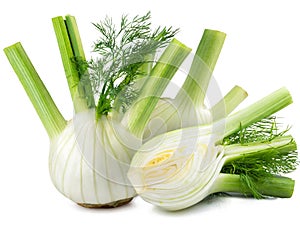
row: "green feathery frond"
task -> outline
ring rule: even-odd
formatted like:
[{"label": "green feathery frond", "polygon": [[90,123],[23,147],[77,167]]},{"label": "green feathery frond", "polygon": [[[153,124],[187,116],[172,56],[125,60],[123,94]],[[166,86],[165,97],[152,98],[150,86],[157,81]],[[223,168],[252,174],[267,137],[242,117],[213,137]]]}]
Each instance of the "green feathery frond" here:
[{"label": "green feathery frond", "polygon": [[[240,179],[245,189],[245,193],[251,193],[256,198],[263,198],[264,196],[257,188],[258,184],[262,183],[265,179],[270,178],[295,171],[298,164],[296,146],[295,142],[291,137],[290,143],[280,148],[271,148],[264,151],[259,151],[255,153],[245,154],[235,160],[231,161],[222,168],[222,173],[232,174],[236,174],[240,175]],[[227,146],[230,145],[236,145],[247,146],[256,143],[268,143],[277,138],[282,137],[287,133],[290,128],[280,129],[276,116],[272,116],[264,119],[245,128],[227,137],[223,141],[223,145]]]},{"label": "green feathery frond", "polygon": [[[149,11],[145,16],[135,16],[131,21],[127,15],[122,16],[121,21],[119,26],[114,24],[112,18],[106,17],[105,20],[94,24],[96,28],[100,33],[100,37],[94,44],[94,52],[100,56],[88,62],[90,80],[95,94],[100,96],[97,106],[97,116],[109,113],[113,107],[116,111],[126,111],[127,107],[138,95],[138,90],[134,90],[133,86],[135,79],[139,76],[145,76],[144,71],[140,70],[141,66],[149,61],[147,56],[155,54],[158,49],[166,46],[178,31],[178,29],[173,30],[172,27],[159,27],[152,31],[150,22],[151,16]],[[116,99],[122,91],[123,99],[119,99],[120,104],[114,105]]]}]

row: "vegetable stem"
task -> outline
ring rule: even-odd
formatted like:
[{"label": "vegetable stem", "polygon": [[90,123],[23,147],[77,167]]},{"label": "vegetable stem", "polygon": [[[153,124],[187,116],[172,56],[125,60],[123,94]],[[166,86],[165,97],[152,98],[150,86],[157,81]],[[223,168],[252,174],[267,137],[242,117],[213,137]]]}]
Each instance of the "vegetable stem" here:
[{"label": "vegetable stem", "polygon": [[61,131],[66,127],[66,122],[54,102],[45,86],[39,76],[29,58],[22,46],[21,43],[17,43],[4,49],[4,51],[10,63],[18,77],[22,85],[31,101],[41,120],[50,138],[51,138],[61,133]]},{"label": "vegetable stem", "polygon": [[142,64],[139,70],[142,75],[139,75],[137,78],[137,79],[142,78],[150,74],[153,66],[154,56],[154,54],[147,54],[144,58],[145,63]]},{"label": "vegetable stem", "polygon": [[195,55],[188,75],[181,89],[175,98],[180,98],[180,96],[188,94],[188,95],[195,107],[203,106],[207,88],[213,71],[215,67],[217,61],[226,37],[225,33],[213,30],[205,29],[205,30],[199,44]]},{"label": "vegetable stem", "polygon": [[[72,49],[74,54],[75,59],[81,60],[84,64],[86,59],[81,40],[77,24],[74,16],[69,15],[65,17],[65,22],[68,32]],[[95,103],[94,98],[92,87],[89,79],[86,75],[87,71],[86,67],[85,70],[77,71],[80,79],[80,81],[78,84],[78,90],[80,97],[85,99],[87,104],[88,108],[93,108],[95,107]]]},{"label": "vegetable stem", "polygon": [[69,38],[73,52],[74,56],[82,57],[83,60],[85,60],[85,55],[81,41],[81,39],[79,33],[79,32],[76,21],[74,16],[73,16],[67,15],[69,16],[65,16],[65,23],[68,33]]},{"label": "vegetable stem", "polygon": [[282,136],[278,137],[268,142],[259,143],[261,142],[253,143],[249,143],[244,145],[238,144],[234,144],[226,146],[224,146],[226,160],[225,165],[231,162],[248,156],[249,155],[262,155],[266,153],[271,151],[275,151],[283,153],[285,152],[287,153],[297,149],[297,146],[292,136],[288,135],[286,136]]},{"label": "vegetable stem", "polygon": [[154,59],[155,55],[154,53],[150,54],[145,55],[144,60],[145,61],[141,66],[139,69],[139,73],[142,75],[137,75],[136,80],[135,86],[134,86],[136,90],[141,90],[146,80],[146,77],[150,75],[154,63]]},{"label": "vegetable stem", "polygon": [[170,43],[157,62],[151,71],[150,75],[144,85],[147,88],[143,88],[141,93],[138,98],[132,106],[128,113],[127,121],[129,130],[138,137],[142,137],[145,127],[149,119],[151,114],[155,107],[160,97],[170,81],[186,57],[190,52],[192,50],[174,38]]},{"label": "vegetable stem", "polygon": [[212,116],[213,114],[213,120],[215,121],[224,118],[230,114],[248,95],[246,91],[240,87],[239,86],[235,86],[225,95],[223,99],[222,99],[211,108]]},{"label": "vegetable stem", "polygon": [[[225,123],[225,129],[221,137],[222,139],[256,122],[268,117],[278,111],[282,109],[292,103],[292,98],[288,90],[283,87],[249,106],[227,117]],[[219,131],[221,131],[224,125],[224,121],[220,120],[214,124]]]},{"label": "vegetable stem", "polygon": [[66,76],[68,83],[71,96],[74,104],[75,112],[80,112],[95,106],[93,94],[90,82],[88,78],[86,77],[83,78],[84,74],[80,74],[85,72],[87,71],[79,71],[76,67],[76,63],[71,60],[80,60],[85,61],[85,56],[76,22],[75,17],[71,16],[66,16],[65,20],[60,16],[52,19],[53,25],[57,40]]},{"label": "vegetable stem", "polygon": [[[292,196],[294,189],[295,181],[290,178],[281,176],[270,176],[272,177],[267,177],[262,180],[258,181],[254,181],[255,188],[263,195],[265,196],[285,198],[289,198]],[[211,193],[226,192],[240,193],[247,195],[252,195],[252,192],[242,183],[240,175],[232,174],[227,174],[221,173],[217,179],[215,183]]]}]

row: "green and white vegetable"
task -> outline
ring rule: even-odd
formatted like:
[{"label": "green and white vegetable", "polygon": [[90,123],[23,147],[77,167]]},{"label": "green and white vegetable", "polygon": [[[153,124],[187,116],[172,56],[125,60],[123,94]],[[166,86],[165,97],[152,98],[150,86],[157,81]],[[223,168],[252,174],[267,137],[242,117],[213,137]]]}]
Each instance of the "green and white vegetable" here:
[{"label": "green and white vegetable", "polygon": [[[144,139],[148,140],[157,135],[180,128],[213,123],[211,122],[223,118],[231,112],[247,97],[247,93],[241,87],[236,86],[222,99],[217,104],[210,108],[205,105],[205,97],[209,101],[211,96],[206,96],[207,89],[214,69],[227,34],[215,30],[205,29],[192,62],[187,78],[174,99],[164,98],[160,100],[152,114],[150,119],[149,124],[144,133]],[[216,91],[215,95],[217,95],[218,87],[215,87]]]},{"label": "green and white vegetable", "polygon": [[286,131],[279,132],[276,121],[272,115],[293,102],[287,89],[282,88],[248,107],[232,114],[237,106],[247,97],[247,93],[239,86],[235,86],[214,106],[207,105],[207,88],[226,36],[223,32],[206,29],[193,58],[186,80],[174,99],[161,97],[175,74],[185,61],[192,50],[174,38],[178,30],[161,26],[151,31],[150,13],[129,20],[128,16],[123,16],[118,27],[108,18],[94,25],[101,37],[95,42],[91,61],[86,59],[75,19],[71,16],[53,18],[53,24],[74,109],[74,117],[67,121],[59,111],[21,44],[17,43],[4,49],[6,55],[39,116],[48,134],[50,141],[49,168],[52,181],[56,188],[69,199],[85,207],[115,207],[128,203],[138,194],[147,201],[169,210],[177,210],[192,206],[211,194],[218,192],[236,192],[260,198],[268,196],[279,197],[291,197],[295,181],[281,175],[296,170],[297,162],[296,143],[290,135],[286,135]]},{"label": "green and white vegetable", "polygon": [[[75,111],[74,117],[68,121],[63,118],[20,43],[16,43],[4,50],[14,70],[37,112],[50,138],[50,147],[49,166],[51,178],[56,188],[69,199],[85,207],[115,207],[129,202],[137,194],[126,177],[133,153],[140,147],[142,133],[151,113],[164,89],[190,51],[190,49],[175,39],[170,41],[176,32],[169,28],[158,28],[152,32],[150,28],[150,12],[143,16],[135,16],[131,22],[127,16],[123,16],[119,30],[113,26],[111,19],[107,18],[104,22],[95,25],[102,35],[100,39],[95,45],[94,51],[100,53],[100,57],[87,63],[74,17],[70,16],[53,18],[53,23]],[[122,91],[127,94],[131,94],[129,88],[136,78],[145,62],[146,55],[153,54],[160,48],[167,46],[153,67],[148,77],[153,78],[145,81],[145,86],[135,98],[136,103],[126,109],[129,113],[127,117],[128,125],[123,126],[120,120],[122,116],[121,109],[126,104],[120,104],[118,97]]]},{"label": "green and white vegetable", "polygon": [[168,210],[180,210],[191,206],[199,202],[209,195],[218,192],[234,192],[251,195],[259,199],[266,196],[281,197],[291,197],[294,189],[294,181],[289,178],[278,176],[283,173],[287,173],[296,169],[297,162],[296,143],[290,135],[284,136],[285,132],[278,132],[276,125],[272,119],[264,119],[293,102],[287,89],[282,88],[250,106],[231,115],[223,120],[219,120],[211,124],[186,128],[173,131],[160,135],[145,143],[135,155],[132,161],[128,176],[140,196],[145,200],[153,204]]}]

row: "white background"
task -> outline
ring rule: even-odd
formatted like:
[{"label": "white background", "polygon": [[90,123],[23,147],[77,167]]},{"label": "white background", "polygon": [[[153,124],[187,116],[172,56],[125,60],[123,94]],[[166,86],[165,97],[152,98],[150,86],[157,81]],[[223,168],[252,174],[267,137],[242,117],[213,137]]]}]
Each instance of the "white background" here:
[{"label": "white background", "polygon": [[[151,9],[153,25],[171,25],[182,30],[176,37],[182,42],[195,49],[205,28],[217,29],[227,33],[227,38],[214,73],[222,92],[226,93],[233,85],[238,84],[248,91],[249,97],[241,106],[242,107],[251,103],[284,85],[290,90],[295,103],[278,113],[285,118],[283,121],[293,126],[291,132],[296,140],[300,140],[299,102],[300,98],[300,7],[297,1],[255,1],[212,0],[202,1],[166,1],[160,0],[144,1],[140,0],[114,1],[88,1],[65,1],[61,0],[41,1],[28,0],[24,1],[11,0],[0,2],[0,50],[20,40],[36,68],[58,106],[66,118],[71,118],[73,111],[51,22],[51,17],[69,14],[76,16],[87,55],[91,49],[92,42],[97,39],[97,33],[91,24],[109,15],[119,21],[120,16],[125,13],[132,15],[144,14]],[[290,175],[297,180],[294,196],[290,199],[257,200],[238,198],[217,198],[204,202],[184,211],[173,213],[164,212],[138,198],[129,205],[115,209],[92,210],[79,207],[59,194],[51,183],[48,171],[48,157],[49,141],[46,133],[33,108],[4,55],[0,51],[0,106],[0,137],[1,143],[0,154],[0,224],[143,224],[210,224],[255,224],[279,224],[300,221],[300,170]]]}]

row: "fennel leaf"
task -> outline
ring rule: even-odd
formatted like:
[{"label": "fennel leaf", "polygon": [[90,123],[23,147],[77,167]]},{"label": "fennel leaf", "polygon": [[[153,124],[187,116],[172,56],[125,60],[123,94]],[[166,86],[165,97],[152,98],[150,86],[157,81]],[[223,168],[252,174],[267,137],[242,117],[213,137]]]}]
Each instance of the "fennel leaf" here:
[{"label": "fennel leaf", "polygon": [[[265,197],[258,188],[259,184],[266,182],[267,179],[291,172],[295,170],[299,163],[297,157],[296,144],[292,138],[288,144],[280,149],[270,148],[264,151],[260,152],[242,155],[241,157],[223,166],[221,173],[236,174],[240,175],[240,180],[246,193],[251,193],[254,197],[259,199]],[[277,138],[283,136],[291,128],[287,127],[281,131],[276,117],[272,116],[264,119],[251,125],[248,127],[241,129],[237,132],[223,139],[223,145],[240,144],[241,146],[250,145],[253,143],[268,143]]]},{"label": "fennel leaf", "polygon": [[278,118],[274,116],[270,116],[259,121],[245,128],[242,128],[242,123],[240,126],[240,130],[227,137],[225,137],[222,144],[224,145],[239,144],[243,145],[244,144],[256,142],[261,142],[272,141],[274,138],[282,136],[291,129],[288,126],[286,129],[280,130],[281,129],[278,122]]},{"label": "fennel leaf", "polygon": [[[98,56],[87,62],[77,62],[79,70],[88,68],[88,75],[91,82],[94,94],[98,97],[98,102],[96,107],[97,113],[97,117],[101,117],[101,115],[106,115],[114,108],[113,110],[125,112],[134,99],[138,96],[138,90],[132,86],[138,77],[142,76],[146,76],[149,71],[145,71],[140,68],[145,64],[152,63],[148,56],[154,55],[157,50],[166,46],[179,30],[171,27],[158,27],[152,31],[151,27],[151,14],[149,12],[142,16],[136,16],[130,20],[127,15],[123,15],[119,26],[113,23],[112,18],[106,17],[104,20],[94,24],[100,35],[99,39],[94,44],[94,51]],[[120,104],[115,104],[117,97]]]}]

